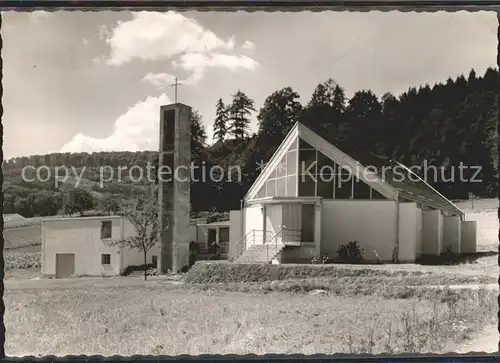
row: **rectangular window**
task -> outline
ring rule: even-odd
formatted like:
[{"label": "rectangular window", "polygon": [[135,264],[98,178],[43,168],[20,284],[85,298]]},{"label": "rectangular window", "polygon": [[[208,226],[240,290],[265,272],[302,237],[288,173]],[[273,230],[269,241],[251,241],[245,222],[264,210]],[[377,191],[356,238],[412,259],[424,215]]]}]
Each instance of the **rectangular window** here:
[{"label": "rectangular window", "polygon": [[347,173],[342,173],[344,174],[336,175],[335,178],[335,187],[334,198],[337,199],[351,199],[352,195],[352,177],[351,175]]},{"label": "rectangular window", "polygon": [[284,177],[282,178],[276,179],[277,185],[277,195],[275,196],[282,197],[286,196],[286,178]]},{"label": "rectangular window", "polygon": [[152,264],[154,268],[157,268],[157,263],[158,265],[157,260],[157,256],[153,255],[155,256],[152,256]]},{"label": "rectangular window", "polygon": [[224,228],[220,228],[219,233],[219,242],[229,242],[229,227],[222,227]]},{"label": "rectangular window", "polygon": [[111,255],[109,254],[102,254],[101,257],[101,264],[104,265],[110,265],[111,263]]},{"label": "rectangular window", "polygon": [[317,175],[321,177],[322,176],[331,180],[329,177],[335,173],[335,166],[336,164],[326,156],[320,152],[318,150],[317,157]]},{"label": "rectangular window", "polygon": [[286,157],[287,159],[286,163],[287,175],[293,175],[297,173],[297,151],[291,151],[289,152],[288,152]]},{"label": "rectangular window", "polygon": [[298,188],[298,196],[301,197],[314,197],[316,193],[316,184],[314,178],[316,178],[309,175],[299,175]]},{"label": "rectangular window", "polygon": [[332,181],[329,181],[325,178],[323,181],[322,178],[318,178],[317,187],[317,196],[320,197],[327,199],[333,199],[334,186],[333,177],[329,179]]},{"label": "rectangular window", "polygon": [[271,179],[266,182],[267,186],[266,193],[267,197],[272,197],[276,196],[276,179]]},{"label": "rectangular window", "polygon": [[356,178],[354,180],[354,188],[353,199],[370,199],[370,190],[371,188],[367,184],[360,180]]},{"label": "rectangular window", "polygon": [[101,224],[101,239],[108,239],[112,237],[112,222],[110,221],[102,221]]},{"label": "rectangular window", "polygon": [[277,178],[286,176],[287,172],[287,166],[286,153],[285,156],[282,158],[277,167]]},{"label": "rectangular window", "polygon": [[314,150],[300,150],[299,153],[299,174],[307,174],[309,173],[313,175],[316,175],[316,169],[317,165],[316,160],[316,151]]},{"label": "rectangular window", "polygon": [[286,180],[286,196],[291,197],[296,197],[297,195],[297,180],[298,176],[296,175],[292,175],[294,176],[288,176]]}]

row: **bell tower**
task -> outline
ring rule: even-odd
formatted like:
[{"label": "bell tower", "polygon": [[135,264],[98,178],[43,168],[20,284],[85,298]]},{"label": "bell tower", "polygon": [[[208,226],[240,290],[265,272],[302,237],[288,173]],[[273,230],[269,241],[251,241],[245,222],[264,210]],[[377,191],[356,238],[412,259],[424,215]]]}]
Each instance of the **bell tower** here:
[{"label": "bell tower", "polygon": [[160,225],[159,230],[163,231],[159,236],[161,245],[160,268],[164,274],[168,271],[177,272],[189,263],[190,223],[190,189],[191,137],[191,107],[180,103],[160,106],[160,135],[158,175],[158,200]]}]

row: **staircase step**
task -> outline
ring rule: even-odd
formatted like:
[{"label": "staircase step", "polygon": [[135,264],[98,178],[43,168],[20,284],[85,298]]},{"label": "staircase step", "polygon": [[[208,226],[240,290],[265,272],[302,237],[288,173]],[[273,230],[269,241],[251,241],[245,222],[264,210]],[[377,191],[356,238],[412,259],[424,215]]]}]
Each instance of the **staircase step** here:
[{"label": "staircase step", "polygon": [[264,244],[252,245],[248,246],[246,250],[237,260],[238,263],[270,263],[277,254],[286,246],[280,243],[278,244]]}]

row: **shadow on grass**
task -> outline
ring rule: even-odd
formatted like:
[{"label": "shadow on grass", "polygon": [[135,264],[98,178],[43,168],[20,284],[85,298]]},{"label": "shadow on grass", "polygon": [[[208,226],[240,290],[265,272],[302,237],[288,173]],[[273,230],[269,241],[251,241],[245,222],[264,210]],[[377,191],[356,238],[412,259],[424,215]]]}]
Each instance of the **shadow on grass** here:
[{"label": "shadow on grass", "polygon": [[454,265],[472,263],[476,262],[479,258],[494,256],[498,255],[498,251],[482,251],[484,252],[468,253],[458,254],[451,252],[447,252],[443,253],[439,256],[425,255],[420,256],[415,262],[421,265]]}]

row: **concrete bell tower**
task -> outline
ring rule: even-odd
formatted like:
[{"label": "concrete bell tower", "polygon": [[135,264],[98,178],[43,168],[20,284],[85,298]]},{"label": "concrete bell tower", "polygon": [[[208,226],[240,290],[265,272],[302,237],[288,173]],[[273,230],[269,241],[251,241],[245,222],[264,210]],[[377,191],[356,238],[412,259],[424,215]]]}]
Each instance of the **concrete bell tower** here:
[{"label": "concrete bell tower", "polygon": [[160,106],[160,129],[158,199],[160,226],[159,230],[164,232],[159,235],[161,245],[160,268],[164,274],[168,271],[177,272],[189,263],[190,223],[190,183],[191,143],[191,107],[180,103]]}]

